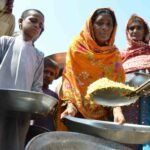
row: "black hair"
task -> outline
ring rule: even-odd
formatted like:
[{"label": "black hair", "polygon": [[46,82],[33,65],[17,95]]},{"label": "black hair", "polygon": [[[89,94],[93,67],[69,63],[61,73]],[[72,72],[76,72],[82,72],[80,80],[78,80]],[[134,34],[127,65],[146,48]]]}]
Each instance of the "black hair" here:
[{"label": "black hair", "polygon": [[36,9],[28,9],[26,10],[22,13],[21,18],[23,19],[29,16],[30,12],[30,11],[34,11],[40,14],[44,17],[44,14],[40,11]]},{"label": "black hair", "polygon": [[45,59],[44,57],[44,67],[50,67],[55,69],[59,69],[59,67],[57,63],[56,61],[55,63],[55,61],[51,59],[46,57]]},{"label": "black hair", "polygon": [[[26,10],[22,13],[21,18],[24,19],[29,16],[31,11],[34,11],[38,13],[42,16],[43,16],[44,19],[44,15],[40,10],[34,9],[28,9]],[[40,34],[44,31],[44,27],[41,29],[41,33]]]},{"label": "black hair", "polygon": [[105,8],[103,9],[99,9],[95,11],[91,19],[92,19],[92,24],[100,14],[107,14],[111,15],[113,23],[113,25],[114,27],[117,23],[116,18],[114,12],[109,9]]},{"label": "black hair", "polygon": [[57,72],[56,76],[55,77],[56,80],[58,78],[60,73],[59,66],[56,61],[53,60],[47,57],[45,58],[44,59],[44,68],[49,67],[56,70]]}]

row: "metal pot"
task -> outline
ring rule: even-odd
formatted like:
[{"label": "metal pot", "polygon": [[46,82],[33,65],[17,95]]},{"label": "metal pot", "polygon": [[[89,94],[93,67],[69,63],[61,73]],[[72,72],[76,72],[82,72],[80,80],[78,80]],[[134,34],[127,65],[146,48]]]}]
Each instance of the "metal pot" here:
[{"label": "metal pot", "polygon": [[131,73],[127,74],[127,79],[129,76],[130,80],[129,78],[128,81],[125,83],[127,84],[134,87],[138,87],[139,86],[149,79],[150,79],[150,75],[145,73],[139,72],[134,72],[136,73]]},{"label": "metal pot", "polygon": [[119,149],[123,149],[130,150],[130,149],[120,144],[110,141],[106,140],[102,138],[97,138],[93,136],[79,133],[69,132],[51,132],[47,133],[44,133],[37,136],[30,141],[27,145],[25,149],[26,150],[102,150]]},{"label": "metal pot", "polygon": [[1,136],[0,145],[0,150],[10,150],[8,149],[15,150],[20,150],[24,149],[24,144],[26,135],[31,117],[31,114],[40,115],[44,115],[48,114],[49,110],[50,112],[58,101],[54,98],[45,94],[44,94],[37,92],[25,91],[9,89],[0,89],[0,138]]},{"label": "metal pot", "polygon": [[31,125],[29,128],[28,132],[26,136],[26,144],[34,137],[40,134],[47,132],[48,132],[50,131],[46,128],[39,126],[35,125]]},{"label": "metal pot", "polygon": [[29,91],[18,90],[10,89],[0,89],[0,110],[6,111],[23,112],[34,114],[38,114],[43,115],[49,114],[47,113],[53,109],[53,108],[57,103],[57,99],[53,97],[46,94],[41,93],[37,92]]},{"label": "metal pot", "polygon": [[150,141],[150,126],[140,125],[133,124],[129,124],[125,123],[126,124],[120,125],[118,124],[113,122],[96,120],[84,119],[79,118],[75,117],[66,116],[64,119],[64,120],[65,125],[70,129],[68,130],[73,131],[87,134],[92,135],[99,137],[102,137],[106,139],[122,143],[131,144],[142,144],[147,142]]}]

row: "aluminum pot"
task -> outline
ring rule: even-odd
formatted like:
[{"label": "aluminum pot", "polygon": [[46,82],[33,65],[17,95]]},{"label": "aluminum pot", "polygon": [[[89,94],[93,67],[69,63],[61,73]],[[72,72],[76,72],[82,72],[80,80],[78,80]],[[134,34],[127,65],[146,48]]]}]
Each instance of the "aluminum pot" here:
[{"label": "aluminum pot", "polygon": [[26,136],[26,144],[34,137],[40,134],[47,132],[48,132],[50,131],[46,128],[40,126],[34,125],[30,125],[28,132]]},{"label": "aluminum pot", "polygon": [[98,137],[102,137],[109,140],[115,141],[120,143],[131,144],[143,144],[148,142],[149,140],[150,142],[150,126],[133,124],[129,124],[125,123],[122,125],[120,125],[116,123],[108,121],[102,121],[98,120],[86,119],[74,117],[73,117],[68,116],[64,117],[64,122],[65,124],[69,129],[71,131],[83,133],[96,136]]},{"label": "aluminum pot", "polygon": [[150,75],[145,73],[139,72],[134,72],[136,73],[131,73],[127,74],[127,78],[130,78],[126,80],[128,81],[126,83],[130,85],[130,86],[137,87],[144,83],[145,82],[149,79],[150,79]]},{"label": "aluminum pot", "polygon": [[97,138],[93,136],[79,133],[71,132],[63,132],[55,131],[57,132],[53,132],[45,133],[41,134],[33,138],[27,145],[25,149],[26,150],[110,150],[123,149],[130,150],[130,149],[120,144],[110,141],[106,140],[102,138]]},{"label": "aluminum pot", "polygon": [[49,114],[47,113],[53,109],[53,108],[57,103],[57,99],[53,97],[46,94],[41,93],[37,92],[29,91],[20,90],[8,89],[0,89],[0,110],[6,111],[23,112],[34,114],[38,114],[43,115]]}]

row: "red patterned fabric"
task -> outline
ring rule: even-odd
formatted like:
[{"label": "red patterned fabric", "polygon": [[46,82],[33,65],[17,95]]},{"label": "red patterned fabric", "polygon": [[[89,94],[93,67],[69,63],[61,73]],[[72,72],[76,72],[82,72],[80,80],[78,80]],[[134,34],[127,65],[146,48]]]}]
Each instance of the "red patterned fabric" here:
[{"label": "red patterned fabric", "polygon": [[[124,68],[126,73],[131,72],[142,69],[149,69],[150,67],[150,47],[148,43],[149,43],[149,33],[146,33],[144,41],[137,42],[130,39],[129,35],[128,37],[128,31],[126,27],[126,32],[127,38],[129,45],[129,47],[124,51],[123,51],[121,55],[122,55],[122,59]],[[136,17],[144,23],[147,27],[148,29],[148,26],[145,21],[141,18],[137,16]],[[130,22],[128,22],[127,27],[129,23]],[[132,19],[131,17],[130,21]]]}]

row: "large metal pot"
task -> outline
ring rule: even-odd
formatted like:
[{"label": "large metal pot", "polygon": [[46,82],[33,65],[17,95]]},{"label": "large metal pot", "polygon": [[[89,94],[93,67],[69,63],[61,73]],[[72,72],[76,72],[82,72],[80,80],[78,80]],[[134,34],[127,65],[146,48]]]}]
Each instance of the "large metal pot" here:
[{"label": "large metal pot", "polygon": [[47,132],[48,132],[50,131],[46,128],[40,126],[34,125],[30,125],[28,132],[26,136],[26,144],[34,137],[40,134]]},{"label": "large metal pot", "polygon": [[17,90],[11,89],[0,89],[0,110],[6,111],[23,112],[34,114],[38,114],[43,115],[49,114],[47,113],[53,109],[53,108],[57,103],[57,99],[53,97],[42,93],[30,91]]},{"label": "large metal pot", "polygon": [[44,133],[37,136],[30,141],[27,145],[25,149],[26,150],[110,150],[123,149],[130,150],[130,149],[120,144],[106,140],[102,138],[97,138],[93,136],[83,134],[79,133],[69,132],[50,132],[48,133]]},{"label": "large metal pot", "polygon": [[110,140],[122,143],[131,144],[140,144],[147,143],[149,140],[150,142],[150,126],[140,125],[132,124],[128,124],[126,123],[122,125],[117,124],[117,123],[106,121],[95,120],[87,119],[83,119],[75,117],[66,116],[64,119],[64,122],[67,127],[68,125],[69,130],[72,131],[83,133],[96,136],[98,137],[102,137]]},{"label": "large metal pot", "polygon": [[24,144],[31,117],[32,114],[37,115],[44,115],[48,114],[49,111],[53,109],[53,108],[57,102],[58,101],[54,98],[45,94],[40,93],[36,92],[26,91],[17,90],[9,89],[0,89],[0,139],[1,137],[0,144],[0,150],[23,150],[24,148]]}]

